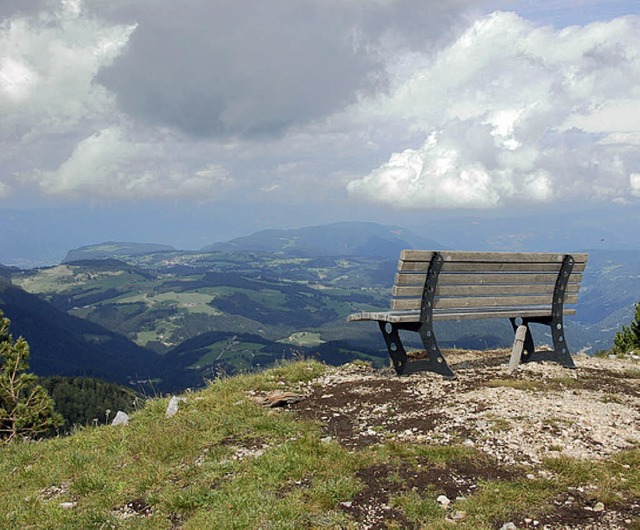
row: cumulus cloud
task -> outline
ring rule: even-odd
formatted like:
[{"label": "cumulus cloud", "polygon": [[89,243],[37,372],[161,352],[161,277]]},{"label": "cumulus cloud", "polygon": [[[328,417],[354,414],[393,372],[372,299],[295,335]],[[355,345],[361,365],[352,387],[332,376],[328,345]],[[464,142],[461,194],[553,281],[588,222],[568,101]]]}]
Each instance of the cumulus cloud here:
[{"label": "cumulus cloud", "polygon": [[80,3],[64,0],[56,10],[43,12],[38,17],[16,16],[6,19],[0,26],[0,113],[4,117],[0,123],[0,141],[10,139],[32,139],[35,135],[70,132],[82,120],[91,119],[112,111],[112,96],[102,87],[94,82],[95,74],[120,54],[136,25],[103,25],[93,18],[80,16]]},{"label": "cumulus cloud", "polygon": [[[412,68],[404,68],[404,75],[397,75],[391,95],[364,101],[355,112],[384,114],[389,119],[401,117],[409,129],[423,132],[429,139],[420,147],[393,154],[386,163],[347,185],[352,195],[401,207],[491,207],[515,201],[544,201],[575,198],[614,199],[630,194],[629,175],[640,167],[636,138],[640,128],[639,107],[634,103],[640,95],[640,17],[629,17],[557,30],[549,26],[536,26],[512,13],[496,12],[474,22],[455,42],[441,50],[435,57],[411,56]],[[606,132],[610,141],[601,141]]]},{"label": "cumulus cloud", "polygon": [[634,173],[630,175],[630,184],[633,195],[640,197],[640,173]]},{"label": "cumulus cloud", "polygon": [[90,136],[78,143],[70,158],[56,170],[42,174],[40,182],[44,193],[69,197],[88,197],[131,200],[170,197],[175,198],[193,197],[202,199],[219,197],[225,189],[233,185],[233,179],[229,171],[219,165],[211,164],[193,171],[176,168],[175,152],[170,155],[161,148],[159,143],[146,143],[131,141],[119,127],[110,127]]}]

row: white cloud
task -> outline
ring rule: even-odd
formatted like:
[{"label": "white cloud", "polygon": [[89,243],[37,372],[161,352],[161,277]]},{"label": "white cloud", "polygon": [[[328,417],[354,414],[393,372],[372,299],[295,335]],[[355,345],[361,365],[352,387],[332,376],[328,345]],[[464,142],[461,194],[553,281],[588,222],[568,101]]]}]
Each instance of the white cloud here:
[{"label": "white cloud", "polygon": [[630,175],[630,184],[631,190],[633,195],[640,197],[640,173],[634,173]]},{"label": "white cloud", "polygon": [[19,103],[24,100],[29,98],[31,92],[34,86],[37,82],[37,75],[24,62],[5,56],[0,59],[0,89],[9,100],[14,103]]},{"label": "white cloud", "polygon": [[[364,101],[352,111],[361,117],[374,114],[390,123],[400,117],[408,129],[429,137],[421,148],[411,148],[390,157],[388,162],[346,186],[354,196],[402,207],[492,207],[516,201],[547,201],[557,199],[612,199],[628,192],[628,175],[640,167],[636,138],[640,131],[640,107],[636,104],[640,91],[640,17],[628,17],[582,27],[574,26],[560,30],[536,26],[512,13],[495,12],[473,23],[456,41],[431,58],[414,54],[403,61],[413,63],[413,68],[402,67],[390,95]],[[609,133],[609,140],[602,140],[602,133]]]},{"label": "white cloud", "polygon": [[79,142],[70,158],[55,171],[42,173],[41,178],[41,187],[46,194],[70,197],[90,197],[110,199],[133,200],[169,197],[178,198],[189,197],[201,199],[218,198],[228,188],[235,184],[231,174],[222,166],[211,164],[193,171],[179,167],[174,153],[166,153],[159,142],[149,143],[131,141],[119,127],[109,127]]},{"label": "white cloud", "polygon": [[0,23],[0,113],[4,117],[0,123],[0,140],[11,138],[33,139],[36,135],[68,133],[83,120],[102,118],[113,112],[113,97],[102,87],[94,82],[95,74],[121,53],[136,25],[105,25],[96,18],[82,15],[80,1],[65,0],[57,11],[43,12],[36,17],[14,17]]}]

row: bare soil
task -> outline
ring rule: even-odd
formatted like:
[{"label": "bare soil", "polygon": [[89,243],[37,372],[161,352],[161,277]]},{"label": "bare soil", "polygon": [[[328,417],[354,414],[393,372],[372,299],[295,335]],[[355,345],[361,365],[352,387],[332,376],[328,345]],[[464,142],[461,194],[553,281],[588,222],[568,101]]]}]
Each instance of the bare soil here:
[{"label": "bare soil", "polygon": [[[526,363],[511,376],[507,372],[510,351],[448,352],[446,358],[459,377],[455,380],[447,380],[435,374],[425,372],[399,378],[391,369],[375,370],[357,363],[337,368],[298,389],[305,398],[287,407],[302,417],[319,421],[323,424],[327,437],[354,451],[393,440],[416,444],[441,445],[462,444],[476,449],[487,457],[480,461],[454,461],[442,466],[403,466],[401,462],[373,465],[360,471],[357,476],[365,486],[353,500],[342,507],[364,528],[413,528],[402,512],[389,504],[391,497],[405,492],[416,491],[444,495],[451,501],[472,493],[480,481],[514,477],[539,478],[544,471],[540,463],[547,457],[564,456],[593,460],[603,459],[621,450],[640,446],[640,365],[635,361],[575,356],[577,370],[567,369],[553,363]],[[548,513],[536,519],[517,513],[512,521],[518,528],[574,529],[637,528],[640,513],[640,499],[626,499],[618,505],[594,510],[592,494],[577,488],[557,497]],[[497,529],[506,521],[495,521]]]}]

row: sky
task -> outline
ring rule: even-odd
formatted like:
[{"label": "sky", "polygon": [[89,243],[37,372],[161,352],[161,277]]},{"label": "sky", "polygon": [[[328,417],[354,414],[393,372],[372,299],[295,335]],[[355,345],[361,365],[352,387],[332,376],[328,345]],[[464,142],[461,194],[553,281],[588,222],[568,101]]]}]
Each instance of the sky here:
[{"label": "sky", "polygon": [[417,225],[433,216],[478,215],[514,215],[523,210],[548,216],[569,210],[603,216],[615,209],[634,211],[640,203],[640,2],[636,0],[215,0],[0,0],[0,183],[1,263],[15,264],[61,259],[66,248],[108,240],[159,242],[190,249],[264,228],[297,227],[347,220],[375,221],[399,225]]}]

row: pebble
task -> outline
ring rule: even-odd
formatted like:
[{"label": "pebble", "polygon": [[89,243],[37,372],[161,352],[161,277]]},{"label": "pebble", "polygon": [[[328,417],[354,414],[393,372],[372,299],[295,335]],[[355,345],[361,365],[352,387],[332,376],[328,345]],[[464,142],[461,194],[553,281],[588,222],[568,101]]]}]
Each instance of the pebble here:
[{"label": "pebble", "polygon": [[111,423],[111,426],[126,425],[124,426],[128,425],[129,421],[129,417],[126,413],[122,411],[118,411],[116,415]]},{"label": "pebble", "polygon": [[449,498],[445,495],[441,495],[437,497],[437,501],[443,508],[447,508],[450,504],[451,502]]},{"label": "pebble", "polygon": [[597,502],[593,508],[594,513],[595,512],[600,512],[604,511],[605,507],[603,503],[601,502]]},{"label": "pebble", "polygon": [[517,530],[517,529],[516,525],[512,522],[507,522],[499,529],[502,530]]},{"label": "pebble", "polygon": [[456,521],[463,520],[467,516],[466,512],[458,510],[454,512],[453,512],[450,517],[451,520]]},{"label": "pebble", "polygon": [[78,503],[74,502],[61,502],[59,506],[64,509],[71,509],[76,507]]}]

